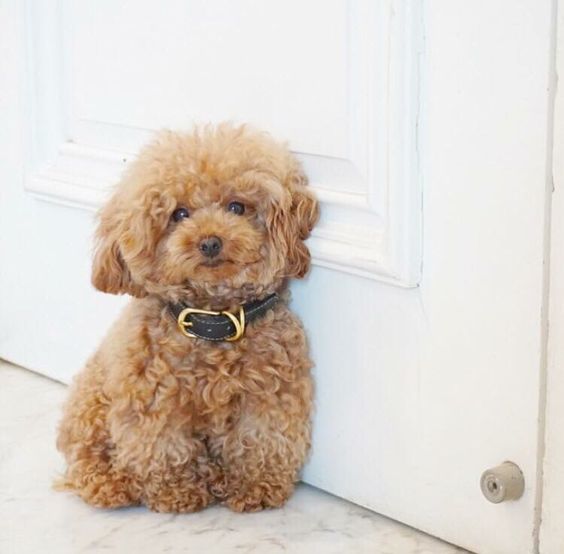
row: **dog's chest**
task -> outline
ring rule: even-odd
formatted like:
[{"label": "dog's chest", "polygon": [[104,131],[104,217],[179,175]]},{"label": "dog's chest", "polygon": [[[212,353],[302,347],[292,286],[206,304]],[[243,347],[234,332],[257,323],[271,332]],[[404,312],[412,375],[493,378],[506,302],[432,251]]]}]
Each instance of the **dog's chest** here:
[{"label": "dog's chest", "polygon": [[275,391],[279,388],[283,370],[289,363],[286,349],[280,344],[268,337],[254,335],[251,340],[232,344],[210,344],[199,341],[190,344],[190,350],[174,361],[174,372],[182,389],[182,396],[189,399],[197,413],[205,414],[220,410],[227,406],[231,406],[242,397],[257,396]]},{"label": "dog's chest", "polygon": [[303,331],[293,318],[276,313],[268,316],[249,327],[244,338],[240,341],[215,343],[178,335],[171,340],[170,334],[161,342],[157,342],[157,357],[164,358],[178,387],[178,395],[185,410],[190,410],[194,418],[227,416],[240,404],[264,395],[276,395],[296,378],[296,357],[302,355]]}]

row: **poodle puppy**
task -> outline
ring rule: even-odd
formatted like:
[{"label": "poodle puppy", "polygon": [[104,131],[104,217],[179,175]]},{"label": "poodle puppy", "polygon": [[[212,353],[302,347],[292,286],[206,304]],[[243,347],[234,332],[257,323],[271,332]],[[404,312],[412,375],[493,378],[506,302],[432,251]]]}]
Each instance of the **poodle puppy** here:
[{"label": "poodle puppy", "polygon": [[158,512],[192,512],[218,500],[237,512],[281,506],[290,496],[310,446],[310,416],[312,408],[311,363],[301,322],[288,310],[287,280],[305,276],[311,260],[305,242],[318,218],[318,206],[300,166],[288,150],[267,135],[245,126],[223,125],[197,128],[190,135],[165,131],[133,161],[110,199],[100,212],[92,276],[93,285],[101,291],[133,297],[100,346],[73,382],[60,424],[57,445],[66,458],[67,470],[57,486],[74,492],[91,505],[111,508],[141,503]]}]

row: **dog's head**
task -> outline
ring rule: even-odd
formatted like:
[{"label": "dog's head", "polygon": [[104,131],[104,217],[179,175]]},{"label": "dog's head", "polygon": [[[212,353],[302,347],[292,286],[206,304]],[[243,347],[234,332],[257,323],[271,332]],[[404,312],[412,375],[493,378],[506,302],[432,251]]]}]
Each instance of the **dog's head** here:
[{"label": "dog's head", "polygon": [[270,292],[288,277],[303,277],[309,268],[310,256],[304,242],[318,218],[318,204],[306,187],[307,181],[298,162],[287,149],[265,134],[247,128],[225,124],[196,130],[191,135],[163,132],[134,161],[100,215],[92,278],[93,284],[102,291],[113,293],[127,293],[140,297],[152,292],[168,297],[244,299]]}]

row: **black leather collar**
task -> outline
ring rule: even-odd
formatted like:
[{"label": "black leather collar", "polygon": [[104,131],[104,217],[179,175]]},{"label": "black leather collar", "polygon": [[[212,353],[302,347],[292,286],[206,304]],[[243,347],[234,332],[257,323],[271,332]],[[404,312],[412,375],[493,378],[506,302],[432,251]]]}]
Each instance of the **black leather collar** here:
[{"label": "black leather collar", "polygon": [[209,341],[234,341],[240,339],[244,334],[246,325],[262,316],[279,301],[278,295],[274,293],[261,300],[253,301],[242,305],[237,313],[202,310],[190,307],[183,303],[168,304],[169,309],[176,321],[181,332],[186,336],[193,338],[198,338]]}]

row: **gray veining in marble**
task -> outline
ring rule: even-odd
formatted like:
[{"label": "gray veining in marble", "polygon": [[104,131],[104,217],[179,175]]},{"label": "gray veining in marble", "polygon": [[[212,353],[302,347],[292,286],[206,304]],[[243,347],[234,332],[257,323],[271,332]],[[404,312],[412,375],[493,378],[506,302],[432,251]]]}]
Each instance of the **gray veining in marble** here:
[{"label": "gray veining in marble", "polygon": [[364,509],[305,485],[300,486],[285,508],[253,514],[235,514],[219,505],[195,514],[179,515],[156,514],[139,507],[105,512],[89,507],[73,496],[54,492],[50,487],[53,478],[64,465],[54,446],[55,427],[60,415],[60,406],[65,394],[65,386],[32,373],[0,362],[0,553],[5,554],[75,554],[105,552],[164,553],[277,553],[340,554],[344,553],[403,554],[450,554],[464,551]]}]

